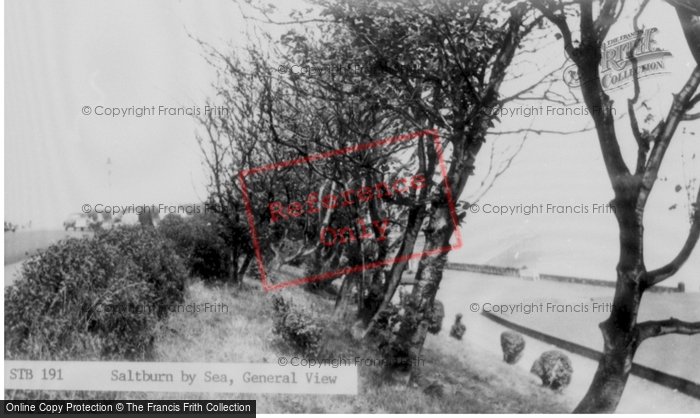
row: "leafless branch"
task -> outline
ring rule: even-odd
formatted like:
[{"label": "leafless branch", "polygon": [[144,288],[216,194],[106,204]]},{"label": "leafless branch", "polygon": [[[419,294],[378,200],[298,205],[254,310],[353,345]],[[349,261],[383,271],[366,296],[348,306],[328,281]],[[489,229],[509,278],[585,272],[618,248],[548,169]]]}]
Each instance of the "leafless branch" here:
[{"label": "leafless branch", "polygon": [[527,87],[512,95],[498,101],[498,105],[517,99],[519,99],[522,95],[531,91],[535,88],[543,83],[557,72],[564,68],[565,64],[564,62],[562,65],[548,73],[534,83]]},{"label": "leafless branch", "polygon": [[677,256],[668,264],[658,269],[648,272],[645,280],[647,287],[653,286],[674,275],[682,266],[687,260],[692,252],[700,237],[700,189],[698,195],[694,204],[695,210],[689,234],[683,247]]},{"label": "leafless branch", "polygon": [[652,337],[656,337],[664,335],[672,334],[693,335],[700,334],[700,322],[686,322],[673,318],[669,318],[671,319],[658,321],[648,321],[638,324],[639,335],[638,344],[647,339]]},{"label": "leafless branch", "polygon": [[644,174],[642,178],[642,189],[638,202],[638,206],[644,207],[649,194],[658,175],[658,171],[665,155],[666,151],[678,125],[683,118],[687,104],[694,93],[700,84],[700,66],[696,66],[685,85],[679,93],[674,96],[674,100],[666,118],[654,131],[657,135],[653,138],[654,144],[644,170]]},{"label": "leafless branch", "polygon": [[543,0],[534,0],[533,4],[546,18],[557,26],[561,33],[564,41],[565,47],[570,55],[571,56],[569,49],[573,48],[571,31],[566,21],[566,17],[562,10],[560,10],[560,14],[558,15],[548,8],[546,2]]},{"label": "leafless branch", "polygon": [[[634,97],[628,100],[628,110],[632,132],[638,146],[637,164],[635,172],[637,176],[643,172],[646,161],[647,154],[649,150],[649,139],[640,132],[639,127],[634,108],[639,98],[640,93],[640,89],[638,71],[638,61],[634,54],[634,52],[641,41],[641,36],[636,36],[633,46],[629,49],[628,58],[632,64],[632,68],[634,91]],[[644,0],[633,19],[633,26],[635,33],[639,31],[638,22],[639,17],[648,4],[649,0]]]},{"label": "leafless branch", "polygon": [[546,134],[571,135],[589,131],[595,129],[594,127],[590,127],[582,130],[572,131],[559,131],[540,129],[525,128],[511,131],[506,131],[490,132],[490,134],[499,135],[513,134],[517,134],[531,132],[539,135]]}]

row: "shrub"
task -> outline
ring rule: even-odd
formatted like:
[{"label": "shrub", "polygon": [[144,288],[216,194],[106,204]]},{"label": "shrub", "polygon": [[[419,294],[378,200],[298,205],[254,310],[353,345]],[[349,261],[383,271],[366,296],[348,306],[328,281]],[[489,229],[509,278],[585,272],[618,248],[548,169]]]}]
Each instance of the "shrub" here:
[{"label": "shrub", "polygon": [[573,371],[571,363],[567,356],[563,353],[556,350],[552,350],[543,353],[532,365],[531,372],[541,378],[543,386],[548,387],[556,391],[561,391],[569,385]]},{"label": "shrub", "polygon": [[518,362],[522,356],[525,346],[525,341],[520,334],[510,331],[506,331],[501,334],[500,338],[504,361],[509,364],[514,364]]},{"label": "shrub", "polygon": [[82,360],[115,359],[141,360],[151,358],[158,318],[167,314],[167,310],[149,309],[157,304],[181,301],[186,272],[179,258],[165,240],[159,239],[155,233],[137,227],[120,229],[96,234],[95,238],[67,239],[51,246],[41,254],[30,259],[23,265],[20,278],[11,286],[5,289],[5,355],[7,359],[17,358],[35,360]]},{"label": "shrub", "polygon": [[455,323],[451,328],[450,332],[450,336],[458,340],[461,340],[466,331],[466,326],[462,323],[461,322],[462,314],[457,314],[456,316]]},{"label": "shrub", "polygon": [[[178,255],[171,242],[165,239],[153,229],[146,229],[136,226],[132,227],[123,227],[106,231],[95,236],[98,241],[117,247],[139,267],[142,273],[140,277],[152,286],[154,291],[154,298],[150,300],[150,304],[165,305],[170,305],[181,302],[184,296],[184,290],[187,273],[183,260]],[[161,312],[162,317],[168,312]]]},{"label": "shrub", "polygon": [[394,328],[398,323],[398,315],[400,310],[399,306],[389,303],[385,309],[378,312],[378,316],[375,325],[370,333],[371,337],[379,338],[381,342],[388,342],[391,338]]},{"label": "shrub", "polygon": [[322,330],[316,323],[310,314],[294,306],[292,302],[287,302],[280,296],[273,296],[273,310],[274,322],[273,333],[278,335],[290,346],[301,354],[308,357],[315,357],[320,355],[321,350]]},{"label": "shrub", "polygon": [[187,219],[174,215],[167,215],[159,224],[158,229],[161,234],[173,241],[177,253],[184,259],[191,274],[206,281],[222,279],[227,277],[230,264],[229,257],[229,252],[226,244],[218,232],[219,222],[218,218],[212,214],[196,215]]}]

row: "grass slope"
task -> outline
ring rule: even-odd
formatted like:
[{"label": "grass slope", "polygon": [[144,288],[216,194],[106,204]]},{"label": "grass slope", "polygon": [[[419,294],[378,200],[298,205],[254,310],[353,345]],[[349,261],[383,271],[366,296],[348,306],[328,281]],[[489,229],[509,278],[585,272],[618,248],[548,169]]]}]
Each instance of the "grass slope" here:
[{"label": "grass slope", "polygon": [[[219,393],[55,392],[47,396],[69,399],[256,399],[259,413],[533,413],[567,413],[573,408],[560,396],[539,386],[536,378],[499,361],[501,347],[493,347],[494,353],[479,352],[467,343],[450,339],[444,331],[436,336],[429,335],[423,354],[425,376],[445,382],[445,393],[442,399],[432,398],[417,388],[383,382],[380,367],[359,367],[360,396],[334,395],[239,394]],[[295,354],[272,333],[272,319],[271,298],[273,294],[282,294],[285,298],[293,298],[295,304],[313,312],[316,318],[330,318],[333,302],[292,287],[273,292],[264,292],[256,285],[248,283],[245,290],[222,287],[209,287],[194,281],[188,287],[185,303],[222,303],[228,305],[228,313],[172,313],[157,339],[158,361],[168,362],[275,363],[279,356],[291,357]],[[347,326],[339,325],[325,328],[326,349],[332,358],[381,358],[374,349],[359,346],[352,338]],[[40,397],[45,400],[47,395],[23,393],[17,397]],[[11,398],[17,395],[6,393]]]}]

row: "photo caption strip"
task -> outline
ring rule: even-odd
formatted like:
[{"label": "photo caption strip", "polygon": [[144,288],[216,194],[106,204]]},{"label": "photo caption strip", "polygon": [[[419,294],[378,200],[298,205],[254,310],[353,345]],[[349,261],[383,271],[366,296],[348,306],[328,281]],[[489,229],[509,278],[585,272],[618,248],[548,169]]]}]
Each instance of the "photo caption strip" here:
[{"label": "photo caption strip", "polygon": [[3,405],[3,412],[8,415],[23,414],[81,414],[85,413],[96,414],[152,414],[157,413],[166,414],[190,414],[194,413],[211,414],[223,414],[234,415],[238,418],[254,418],[256,414],[256,400],[132,400],[128,401],[112,400],[13,400],[4,400]]},{"label": "photo caption strip", "polygon": [[32,390],[71,390],[104,391],[246,393],[315,394],[324,395],[337,394],[358,395],[358,374],[356,366],[342,366],[322,365],[306,372],[294,371],[277,364],[259,363],[185,363],[129,362],[19,361],[5,361],[5,389]]},{"label": "photo caption strip", "polygon": [[[424,255],[432,255],[460,248],[462,244],[454,202],[447,177],[447,171],[443,157],[442,148],[437,130],[433,129],[419,131],[342,148],[261,166],[245,170],[241,170],[238,175],[243,198],[245,205],[247,218],[262,284],[264,290],[275,290],[288,286],[301,284],[374,268],[411,259],[419,259]],[[432,137],[442,183],[444,189],[454,233],[454,244],[450,244],[428,251],[417,249],[412,254],[391,257],[381,260],[377,260],[359,265],[330,271],[277,283],[270,283],[267,278],[264,262],[255,225],[255,220],[245,179],[249,175],[324,159],[334,156],[345,155],[355,152],[405,141],[417,138],[423,136]],[[320,195],[317,200],[322,200]]]}]

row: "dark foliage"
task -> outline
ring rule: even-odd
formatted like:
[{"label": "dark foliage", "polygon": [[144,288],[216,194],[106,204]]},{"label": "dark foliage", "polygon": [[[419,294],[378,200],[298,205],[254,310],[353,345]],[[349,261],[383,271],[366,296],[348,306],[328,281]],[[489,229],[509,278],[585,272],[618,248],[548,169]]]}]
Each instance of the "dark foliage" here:
[{"label": "dark foliage", "polygon": [[151,358],[158,320],[168,315],[168,306],[182,301],[186,270],[170,244],[155,232],[133,227],[97,233],[94,238],[68,239],[51,246],[40,255],[31,258],[22,267],[21,277],[5,291],[5,355],[6,359],[59,360],[118,359],[139,360]]},{"label": "dark foliage", "polygon": [[522,356],[525,346],[525,340],[520,334],[510,331],[504,331],[500,337],[504,361],[509,364],[514,364],[518,362]]},{"label": "dark foliage", "polygon": [[543,353],[533,364],[530,372],[541,378],[543,386],[548,387],[555,391],[561,391],[569,385],[573,373],[573,369],[569,358],[562,352],[556,350],[552,350]]},{"label": "dark foliage", "polygon": [[466,331],[466,327],[461,321],[462,316],[463,315],[459,314],[456,317],[455,322],[451,328],[450,332],[450,336],[458,340],[462,340],[463,336],[464,335]]},{"label": "dark foliage", "polygon": [[226,279],[230,265],[230,254],[219,230],[221,224],[217,216],[212,214],[205,215],[196,215],[186,219],[175,215],[167,215],[159,224],[158,229],[161,234],[173,241],[176,251],[184,259],[191,274],[206,281]]},{"label": "dark foliage", "polygon": [[293,302],[287,302],[280,296],[273,296],[273,302],[274,322],[273,333],[280,336],[288,345],[298,352],[308,357],[315,357],[319,355],[321,351],[322,331],[310,314],[294,306]]}]

